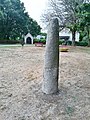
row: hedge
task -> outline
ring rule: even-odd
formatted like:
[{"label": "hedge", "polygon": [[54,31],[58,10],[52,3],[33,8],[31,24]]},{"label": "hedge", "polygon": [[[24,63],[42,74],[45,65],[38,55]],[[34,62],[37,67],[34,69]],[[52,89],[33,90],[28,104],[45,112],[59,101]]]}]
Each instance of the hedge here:
[{"label": "hedge", "polygon": [[21,42],[18,40],[0,40],[0,44],[17,44]]},{"label": "hedge", "polygon": [[34,43],[41,43],[46,44],[46,39],[34,39]]}]

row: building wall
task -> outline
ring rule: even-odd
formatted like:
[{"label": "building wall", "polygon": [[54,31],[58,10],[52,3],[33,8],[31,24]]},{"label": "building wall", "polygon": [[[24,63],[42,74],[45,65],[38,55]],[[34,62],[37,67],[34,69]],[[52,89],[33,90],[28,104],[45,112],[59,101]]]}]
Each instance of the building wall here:
[{"label": "building wall", "polygon": [[31,44],[33,44],[33,38],[31,34],[29,33],[24,37],[25,45],[27,42],[27,38],[30,37],[31,39]]},{"label": "building wall", "polygon": [[41,38],[45,39],[45,36],[39,35],[37,35],[36,39],[41,39]]},{"label": "building wall", "polygon": [[[69,40],[72,41],[72,35],[71,31],[67,28],[64,28],[63,30],[59,32],[59,36],[69,36]],[[76,32],[76,37],[75,41],[79,41],[79,34],[80,33]]]}]

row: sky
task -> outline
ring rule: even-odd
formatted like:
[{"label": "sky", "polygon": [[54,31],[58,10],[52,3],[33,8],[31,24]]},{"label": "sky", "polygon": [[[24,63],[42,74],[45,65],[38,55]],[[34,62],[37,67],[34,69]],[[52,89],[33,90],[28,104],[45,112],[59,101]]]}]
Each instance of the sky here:
[{"label": "sky", "polygon": [[30,17],[37,21],[40,26],[41,24],[41,27],[43,27],[40,19],[41,19],[41,16],[47,6],[47,1],[49,0],[21,0],[21,2],[24,2],[24,6],[25,6],[27,12],[29,13]]}]

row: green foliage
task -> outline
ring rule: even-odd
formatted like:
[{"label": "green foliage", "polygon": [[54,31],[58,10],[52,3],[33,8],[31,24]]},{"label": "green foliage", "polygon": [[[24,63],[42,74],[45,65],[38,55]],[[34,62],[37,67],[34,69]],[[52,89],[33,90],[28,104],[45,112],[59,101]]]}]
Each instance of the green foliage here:
[{"label": "green foliage", "polygon": [[72,45],[72,41],[67,41],[68,46],[69,45]]},{"label": "green foliage", "polygon": [[44,44],[46,44],[46,39],[41,39],[40,42]]},{"label": "green foliage", "polygon": [[38,39],[34,39],[33,43],[38,43],[40,41]]},{"label": "green foliage", "polygon": [[88,46],[88,42],[84,41],[78,41],[80,42],[75,42],[76,46]]},{"label": "green foliage", "polygon": [[40,33],[40,35],[45,36],[45,40],[47,36],[47,33]]},{"label": "green foliage", "polygon": [[[80,42],[75,41],[75,45],[78,46],[88,46],[88,42],[86,40],[84,41],[78,41]],[[68,45],[72,45],[72,41],[68,41],[67,43]]]},{"label": "green foliage", "polygon": [[46,39],[34,39],[34,43],[41,43],[46,44]]},{"label": "green foliage", "polygon": [[[49,9],[48,9],[46,14],[42,14],[44,15],[42,16],[44,21],[47,22],[45,21],[49,21],[50,17],[52,18],[53,17],[58,17],[60,22],[60,25],[61,29],[65,27],[69,28],[72,33],[72,45],[75,45],[75,37],[76,31],[79,31],[80,33],[80,29],[84,27],[86,27],[86,24],[88,27],[87,23],[89,23],[90,26],[90,0],[50,0],[49,7]],[[81,23],[82,23],[80,28],[79,26],[80,22]],[[80,39],[82,39],[83,35],[82,36],[81,34]],[[90,33],[90,30],[86,29],[89,31],[87,34]]]},{"label": "green foliage", "polygon": [[35,36],[40,33],[41,28],[40,27],[37,23],[36,21],[35,21],[31,18],[29,16],[27,12],[25,12],[25,8],[23,3],[20,2],[20,0],[0,0],[0,39],[3,40],[9,40],[11,39],[16,40],[17,37],[20,37],[21,39],[22,34],[27,34],[30,30],[30,33],[34,36]]},{"label": "green foliage", "polygon": [[86,39],[88,42],[88,46],[90,46],[90,3],[84,3],[84,4],[80,6],[79,11],[79,20],[80,18],[79,23],[79,28],[80,34],[80,38],[82,41],[85,36],[88,38]]},{"label": "green foliage", "polygon": [[0,44],[17,44],[21,42],[18,40],[0,40]]},{"label": "green foliage", "polygon": [[63,45],[61,44],[65,43],[65,40],[59,40],[59,45]]},{"label": "green foliage", "polygon": [[47,33],[42,33],[41,31],[40,35],[45,36],[47,36]]}]

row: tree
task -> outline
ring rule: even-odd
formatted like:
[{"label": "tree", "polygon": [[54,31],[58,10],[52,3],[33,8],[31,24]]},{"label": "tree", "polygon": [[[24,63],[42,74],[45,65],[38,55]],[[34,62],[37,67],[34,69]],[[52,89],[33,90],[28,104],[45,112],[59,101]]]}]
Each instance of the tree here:
[{"label": "tree", "polygon": [[39,34],[41,29],[39,25],[38,25],[36,21],[35,21],[31,18],[29,16],[27,12],[25,12],[25,10],[24,3],[21,3],[20,0],[0,0],[0,38],[3,39],[8,39],[6,40],[13,39],[17,39],[15,38],[23,36],[21,35],[24,34],[28,33],[28,31],[35,36],[37,35],[35,34]]},{"label": "tree", "polygon": [[47,11],[45,14],[44,13],[42,17],[44,18],[43,20],[47,21],[52,17],[58,17],[59,19],[60,24],[61,26],[66,27],[70,29],[72,33],[72,45],[75,45],[75,36],[77,29],[77,27],[79,19],[77,15],[78,11],[78,7],[85,2],[89,2],[89,0],[50,0],[49,5],[48,13]]},{"label": "tree", "polygon": [[86,3],[82,5],[79,10],[80,10],[79,15],[80,20],[79,23],[80,29],[83,33],[84,30],[84,34],[85,32],[88,40],[88,45],[90,48],[90,3]]}]

